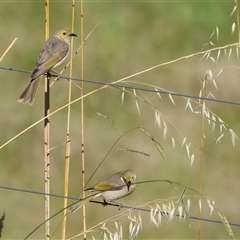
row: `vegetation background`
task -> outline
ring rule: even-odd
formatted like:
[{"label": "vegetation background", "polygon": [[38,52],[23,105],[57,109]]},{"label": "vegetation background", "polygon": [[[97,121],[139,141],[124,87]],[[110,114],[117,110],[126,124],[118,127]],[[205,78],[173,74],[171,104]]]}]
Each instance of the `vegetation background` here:
[{"label": "vegetation background", "polygon": [[[84,30],[85,36],[99,23],[97,27],[84,45],[84,78],[109,83],[159,64],[208,49],[210,40],[216,47],[238,42],[237,32],[232,34],[232,25],[236,20],[236,14],[230,15],[235,5],[234,1],[133,1],[84,1]],[[168,130],[166,140],[163,136],[163,127],[159,128],[155,122],[155,111],[142,101],[138,100],[140,115],[137,109],[135,99],[127,94],[121,104],[122,91],[109,87],[85,98],[85,142],[86,178],[88,179],[119,136],[114,127],[105,119],[95,113],[98,112],[112,119],[123,133],[131,129],[142,126],[162,144],[166,161],[162,158],[152,142],[140,131],[132,131],[119,141],[115,148],[130,148],[150,154],[150,157],[126,151],[112,151],[88,184],[90,186],[105,177],[120,170],[131,168],[136,172],[139,181],[158,179],[169,179],[199,191],[201,114],[193,114],[189,109],[185,110],[187,100],[180,97],[173,97],[175,106],[167,95],[162,95],[162,100],[154,93],[143,93],[166,118]],[[219,90],[209,84],[209,89],[217,99],[239,102],[239,61],[234,50],[229,60],[222,54],[217,64],[202,60],[202,55],[170,64],[139,75],[123,82],[144,87],[150,84],[174,92],[198,96],[206,72],[210,67],[215,76],[221,69],[225,70],[215,79]],[[202,190],[203,194],[214,199],[216,205],[229,222],[239,223],[239,179],[240,173],[239,160],[240,150],[238,140],[233,148],[230,135],[227,131],[220,144],[216,144],[216,140],[220,135],[218,126],[213,132],[205,119],[205,140],[202,167]],[[39,52],[44,42],[45,26],[44,1],[0,1],[1,36],[0,55],[4,52],[14,38],[18,40],[3,60],[1,66],[19,69],[32,70]],[[35,126],[0,150],[0,185],[43,192],[44,188],[43,144],[43,122]],[[17,99],[28,83],[30,75],[19,72],[0,70],[1,83],[0,126],[1,132],[0,141],[1,145],[27,127],[43,117],[44,95],[44,86],[43,81],[38,91],[35,104],[31,107],[17,103]],[[6,218],[3,233],[3,239],[22,239],[37,226],[44,221],[44,196],[15,191],[0,189],[0,212],[6,211]],[[65,147],[66,133],[67,109],[64,109],[51,117],[51,147],[58,146],[51,153],[51,192],[59,195],[63,194]],[[138,239],[197,239],[197,221],[192,219],[190,228],[188,221],[164,221],[158,230],[150,220],[149,213],[142,212],[143,229],[138,234]],[[69,196],[76,197],[81,191],[81,151],[80,102],[72,104],[70,136],[71,140],[71,158]],[[130,206],[138,206],[156,199],[166,199],[178,195],[168,183],[140,184],[134,194],[119,201]],[[50,34],[58,28],[71,27],[71,1],[50,1]],[[240,133],[240,122],[239,105],[235,105],[212,102],[206,102],[207,106],[228,125],[239,137]],[[87,226],[89,227],[118,213],[117,208],[109,207],[103,208],[99,205],[89,204],[87,208]],[[51,87],[51,111],[65,105],[68,99],[68,81],[61,80]],[[226,239],[230,238],[223,224],[201,222],[201,239]],[[67,224],[67,237],[73,236],[82,230],[82,216],[80,211],[72,215],[68,215]],[[185,149],[181,147],[184,136],[191,145],[191,152],[195,154],[195,160],[192,167]],[[51,197],[51,214],[62,209],[62,199]],[[80,3],[76,1],[75,33],[80,36]],[[78,54],[73,61],[73,77],[80,77],[80,57]],[[216,213],[210,216],[207,204],[203,202],[202,217],[221,220]],[[190,215],[197,216],[198,199],[192,198]],[[44,226],[32,234],[31,239],[44,239]],[[55,230],[62,220],[62,213],[51,222],[51,230]],[[85,94],[100,87],[96,84],[86,83],[84,87]],[[73,86],[72,100],[80,96],[79,90]],[[74,39],[74,51],[80,46],[80,37]],[[236,239],[240,237],[239,227],[232,227]],[[215,35],[210,39],[211,34],[216,30],[216,25],[219,30],[219,41]],[[61,231],[57,230],[53,238],[57,239],[61,237]],[[176,148],[172,147],[171,137],[175,138]],[[101,234],[97,232],[95,238],[102,238]],[[193,191],[186,194],[196,195]],[[63,74],[67,76],[69,68]]]}]

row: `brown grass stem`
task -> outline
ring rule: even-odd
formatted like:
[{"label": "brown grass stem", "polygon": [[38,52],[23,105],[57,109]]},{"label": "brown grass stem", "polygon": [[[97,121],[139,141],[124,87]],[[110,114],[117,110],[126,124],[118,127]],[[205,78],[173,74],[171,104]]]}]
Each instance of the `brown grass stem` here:
[{"label": "brown grass stem", "polygon": [[[50,141],[50,120],[48,116],[49,116],[50,110],[50,77],[45,77],[45,94],[44,115],[44,165],[44,178],[45,192],[48,194],[50,193]],[[50,22],[49,15],[49,0],[45,0],[45,39],[47,40],[49,37],[49,20]],[[46,195],[45,196],[45,220],[49,219],[50,217],[50,199],[49,195]],[[45,226],[45,239],[49,239],[50,233],[50,221],[46,221]]]},{"label": "brown grass stem", "polygon": [[[81,97],[82,97],[80,101],[81,109],[81,158],[82,178],[82,187],[86,186],[85,185],[85,149],[84,130],[84,97],[83,99],[84,93],[84,82],[82,82],[81,85]],[[86,40],[85,38],[84,40],[84,19],[83,15],[84,11],[83,4],[83,0],[80,0],[80,24],[81,30],[80,28],[81,35],[80,33],[81,40],[80,38],[82,49],[81,48],[80,63],[80,75],[83,80],[84,72],[84,50],[83,45]],[[86,208],[84,205],[82,210],[83,228],[84,234],[83,238],[86,240],[87,238],[86,234],[85,233],[87,228],[86,223]],[[82,198],[85,198],[85,193],[83,190],[82,194]]]},{"label": "brown grass stem", "polygon": [[[67,120],[66,139],[65,159],[64,178],[64,186],[63,193],[64,191],[64,196],[68,196],[69,182],[69,178],[70,158],[70,149],[71,144],[70,139],[70,125],[71,109],[71,105],[68,105],[67,112]],[[67,210],[66,208],[68,203],[68,199],[64,197],[63,202],[63,207],[64,211],[63,212],[62,231],[62,239],[65,239],[66,235],[67,214]],[[73,33],[74,31],[75,11],[75,0],[72,0],[72,25],[71,29]],[[72,90],[72,82],[73,81],[69,80],[68,97],[68,102],[71,102]],[[71,40],[71,46],[70,57],[72,60],[73,56],[73,37]],[[70,71],[69,76],[72,77],[73,66],[72,65],[72,61],[70,61]]]}]

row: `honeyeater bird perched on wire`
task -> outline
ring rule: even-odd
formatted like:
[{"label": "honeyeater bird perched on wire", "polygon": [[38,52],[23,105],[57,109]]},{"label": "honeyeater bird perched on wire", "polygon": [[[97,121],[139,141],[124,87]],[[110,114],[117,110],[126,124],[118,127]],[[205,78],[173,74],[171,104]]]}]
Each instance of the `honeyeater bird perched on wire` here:
[{"label": "honeyeater bird perched on wire", "polygon": [[23,92],[19,98],[17,102],[29,103],[29,105],[33,105],[38,85],[41,79],[41,76],[49,72],[53,68],[55,68],[59,66],[65,61],[69,54],[70,50],[70,38],[77,35],[73,33],[67,28],[63,28],[54,32],[54,33],[45,43],[40,53],[36,62],[35,67],[31,76],[31,80],[27,87]]},{"label": "honeyeater bird perched on wire", "polygon": [[[135,190],[136,186],[136,184],[134,184],[136,180],[136,175],[132,170],[128,169],[128,170],[121,171],[116,173],[105,179],[104,179],[92,187],[84,190],[86,191],[90,191],[92,194],[85,198],[79,201],[75,204],[73,206],[69,207],[69,212],[73,213],[74,212],[76,211],[84,205],[94,199],[98,197],[102,197],[104,200],[104,204],[110,203],[114,203],[113,201],[124,197],[130,194]],[[121,208],[121,204],[117,204],[120,206]]]}]

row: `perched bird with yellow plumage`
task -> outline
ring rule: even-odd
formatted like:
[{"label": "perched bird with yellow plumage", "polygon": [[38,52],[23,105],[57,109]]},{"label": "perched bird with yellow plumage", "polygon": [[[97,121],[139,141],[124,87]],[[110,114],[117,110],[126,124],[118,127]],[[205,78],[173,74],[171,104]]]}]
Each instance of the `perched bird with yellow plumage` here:
[{"label": "perched bird with yellow plumage", "polygon": [[[92,193],[92,194],[72,205],[68,210],[72,213],[76,211],[84,205],[91,201],[92,200],[98,197],[102,197],[104,200],[104,204],[110,203],[114,203],[113,201],[124,197],[132,193],[136,188],[136,184],[134,184],[136,180],[136,175],[132,170],[128,169],[128,170],[121,171],[116,173],[105,179],[104,179],[95,185],[91,188],[85,189],[85,191],[88,191]],[[116,203],[119,207],[120,209],[121,205],[121,204]]]},{"label": "perched bird with yellow plumage", "polygon": [[50,70],[59,66],[65,61],[69,54],[70,50],[70,38],[77,35],[66,28],[64,28],[54,32],[54,33],[45,43],[38,57],[35,67],[31,76],[31,81],[21,95],[18,100],[18,102],[28,103],[29,105],[33,105],[37,89],[42,75],[49,73]]}]

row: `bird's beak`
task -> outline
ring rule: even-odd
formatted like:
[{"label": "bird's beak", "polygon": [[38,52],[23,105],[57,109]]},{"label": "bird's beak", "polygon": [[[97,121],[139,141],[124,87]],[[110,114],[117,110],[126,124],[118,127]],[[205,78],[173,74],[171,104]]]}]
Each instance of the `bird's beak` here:
[{"label": "bird's beak", "polygon": [[77,36],[75,33],[71,33],[67,36]]},{"label": "bird's beak", "polygon": [[131,181],[126,181],[126,183],[128,190],[128,192],[131,185]]}]

